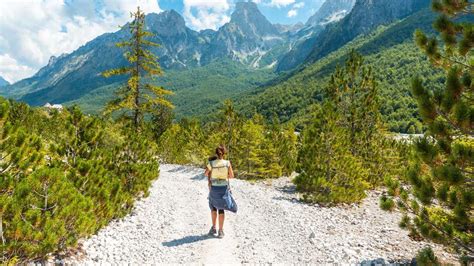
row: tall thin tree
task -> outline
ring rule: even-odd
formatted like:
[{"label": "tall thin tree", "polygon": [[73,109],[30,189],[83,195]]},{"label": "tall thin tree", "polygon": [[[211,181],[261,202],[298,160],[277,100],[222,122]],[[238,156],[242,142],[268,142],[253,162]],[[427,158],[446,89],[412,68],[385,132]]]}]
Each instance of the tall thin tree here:
[{"label": "tall thin tree", "polygon": [[124,55],[130,65],[103,72],[103,76],[108,77],[118,75],[129,75],[127,83],[116,91],[117,98],[108,103],[105,109],[105,115],[120,110],[124,111],[124,115],[132,119],[135,130],[139,129],[145,114],[154,114],[158,106],[164,106],[170,108],[174,106],[164,97],[173,93],[161,87],[151,83],[156,75],[161,75],[162,71],[159,65],[157,56],[150,51],[150,48],[159,46],[158,44],[146,39],[154,35],[145,30],[145,15],[138,7],[136,12],[131,13],[133,21],[126,26],[130,32],[130,39],[116,44],[119,47],[127,49]]}]

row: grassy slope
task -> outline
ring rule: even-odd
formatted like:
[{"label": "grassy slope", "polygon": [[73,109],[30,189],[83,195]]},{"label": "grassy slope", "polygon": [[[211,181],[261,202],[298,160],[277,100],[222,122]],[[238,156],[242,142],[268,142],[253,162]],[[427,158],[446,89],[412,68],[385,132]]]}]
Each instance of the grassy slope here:
[{"label": "grassy slope", "polygon": [[431,31],[431,25],[435,16],[430,10],[424,10],[406,19],[388,26],[381,26],[375,31],[368,35],[359,37],[345,46],[314,63],[308,65],[292,74],[285,80],[271,86],[262,88],[246,95],[245,100],[238,102],[238,106],[245,114],[250,115],[255,110],[270,119],[275,114],[284,122],[290,121],[302,126],[308,118],[308,109],[313,104],[317,104],[322,98],[322,92],[331,74],[337,65],[342,65],[347,55],[352,49],[356,49],[365,56],[366,63],[372,66],[378,83],[382,98],[381,103],[381,111],[391,130],[405,132],[413,124],[416,130],[421,130],[421,125],[418,120],[416,105],[409,92],[410,81],[414,75],[420,75],[426,78],[428,83],[438,86],[442,84],[442,76],[439,71],[435,71],[423,55],[416,47],[412,39],[415,29],[420,28],[425,31]]},{"label": "grassy slope", "polygon": [[[249,91],[276,77],[272,69],[255,70],[231,61],[216,61],[206,66],[183,71],[170,70],[166,72],[164,76],[157,79],[156,83],[176,93],[170,98],[176,107],[175,111],[178,118],[185,116],[191,116],[204,117],[226,98],[236,99],[241,93]],[[78,104],[86,113],[96,113],[100,111],[107,101],[113,97],[113,91],[120,84],[112,84],[112,85],[101,87],[76,100],[66,103],[67,105]]]}]

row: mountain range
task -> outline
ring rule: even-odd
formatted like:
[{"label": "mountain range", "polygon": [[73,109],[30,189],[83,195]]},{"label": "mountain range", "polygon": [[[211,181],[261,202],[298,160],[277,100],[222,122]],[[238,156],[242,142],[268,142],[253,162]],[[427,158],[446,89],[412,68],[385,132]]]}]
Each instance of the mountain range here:
[{"label": "mountain range", "polygon": [[[339,2],[338,6],[345,7],[345,10],[353,6],[350,13],[346,16],[340,16],[336,22],[328,25],[300,43],[279,62],[277,69],[279,71],[286,71],[295,68],[303,62],[312,62],[323,57],[329,53],[338,49],[358,36],[362,34],[366,34],[373,30],[378,26],[390,24],[396,20],[404,18],[423,8],[428,7],[431,0],[360,0],[353,2],[346,0],[325,1],[332,4]],[[311,21],[319,21],[320,24],[325,23],[325,19],[310,18]],[[342,10],[333,14],[341,14]]]},{"label": "mountain range", "polygon": [[[390,48],[411,38],[416,25],[420,26],[431,27],[431,17],[425,21],[408,20],[410,17],[429,6],[430,0],[327,0],[321,7],[305,24],[287,25],[271,24],[252,2],[238,2],[229,22],[216,30],[195,31],[187,27],[182,16],[174,10],[165,11],[158,14],[153,13],[146,15],[146,25],[148,30],[156,35],[150,39],[161,46],[152,50],[159,58],[159,63],[165,70],[165,76],[158,78],[157,83],[173,90],[176,94],[170,99],[175,103],[177,116],[204,115],[213,110],[224,98],[247,99],[242,95],[250,95],[252,99],[258,99],[266,90],[271,91],[315,63],[327,62],[327,75],[335,67],[336,61],[340,63],[341,59],[330,61],[324,59],[336,52],[349,46],[357,49],[381,52],[383,47]],[[78,104],[88,112],[98,112],[111,97],[116,86],[124,81],[126,77],[103,78],[100,73],[105,70],[122,66],[126,63],[121,49],[114,47],[116,43],[129,37],[128,31],[124,28],[116,32],[104,34],[87,43],[71,53],[51,58],[48,64],[31,77],[1,88],[0,95],[21,100],[33,105],[42,105],[47,102],[54,103]],[[413,21],[405,27],[404,37],[395,33],[391,36],[383,35],[386,42],[372,42],[356,48],[353,44],[357,40],[371,34],[382,26],[389,28],[402,21]],[[253,110],[264,110],[269,101],[260,106],[254,106]],[[292,89],[287,87],[286,94],[291,95]],[[295,114],[298,110],[291,111],[286,114]],[[262,99],[253,101],[259,103]]]},{"label": "mountain range", "polygon": [[2,77],[0,75],[0,87],[5,86],[11,84],[9,82]]},{"label": "mountain range", "polygon": [[[160,44],[153,52],[158,55],[161,66],[166,70],[187,72],[197,67],[204,67],[219,61],[235,64],[237,68],[245,67],[257,70],[263,70],[274,67],[282,55],[289,51],[292,44],[300,38],[296,32],[303,31],[297,26],[273,25],[261,13],[254,2],[238,2],[232,15],[230,21],[216,31],[212,30],[195,31],[187,27],[182,16],[174,10],[165,11],[158,14],[152,13],[146,16],[147,29],[156,35],[151,40]],[[128,31],[124,28],[116,32],[104,34],[87,43],[71,53],[51,57],[48,64],[39,70],[35,75],[0,90],[0,94],[22,100],[33,105],[41,105],[47,102],[62,103],[78,99],[101,87],[111,85],[124,79],[119,77],[108,79],[103,78],[100,74],[104,70],[124,65],[123,51],[113,45],[128,37]],[[322,14],[314,14],[318,17],[310,19],[304,29],[305,33],[311,29],[313,21],[329,20],[331,16],[347,6],[340,7],[334,5]],[[317,22],[313,27],[322,27]]]}]

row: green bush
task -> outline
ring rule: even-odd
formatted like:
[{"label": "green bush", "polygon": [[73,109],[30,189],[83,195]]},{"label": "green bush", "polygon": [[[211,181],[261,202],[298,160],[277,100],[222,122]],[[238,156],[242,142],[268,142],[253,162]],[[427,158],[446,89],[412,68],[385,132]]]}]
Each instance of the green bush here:
[{"label": "green bush", "polygon": [[431,247],[425,247],[418,252],[416,258],[416,262],[421,266],[431,266],[440,265],[437,258],[434,253]]},{"label": "green bush", "polygon": [[177,123],[172,124],[158,139],[160,159],[168,163],[203,165],[209,156],[214,155],[214,149],[223,143],[228,149],[227,159],[231,160],[234,172],[238,177],[254,179],[263,178],[274,178],[279,177],[283,174],[289,175],[296,169],[297,137],[291,125],[283,126],[276,121],[272,124],[267,123],[261,115],[256,115],[251,119],[246,119],[234,111],[232,102],[226,101],[224,106],[213,120],[209,121],[203,125],[196,119],[182,119]]},{"label": "green bush", "polygon": [[[357,202],[365,198],[365,190],[379,186],[387,179],[398,174],[399,150],[396,144],[385,136],[384,125],[378,113],[379,99],[378,88],[375,82],[371,68],[364,65],[362,56],[353,51],[348,58],[344,67],[337,67],[328,84],[322,107],[315,109],[302,135],[302,141],[298,156],[299,170],[300,175],[294,180],[298,190],[303,191],[305,200],[332,203],[343,203]],[[384,201],[388,208],[393,208],[390,203]]]},{"label": "green bush", "polygon": [[326,105],[316,113],[313,124],[306,128],[302,135],[302,141],[298,156],[299,165],[298,169],[299,175],[294,179],[297,189],[304,193],[304,200],[313,202],[334,203],[344,203],[357,202],[361,200],[365,197],[365,190],[369,187],[369,183],[366,181],[368,174],[367,170],[363,168],[362,164],[358,158],[352,155],[349,149],[349,139],[341,127],[336,126],[337,115],[334,111],[334,107],[330,105]]},{"label": "green bush", "polygon": [[390,211],[394,209],[395,208],[395,204],[392,198],[390,198],[384,195],[380,199],[380,205],[381,209],[388,211]]},{"label": "green bush", "polygon": [[1,245],[3,263],[44,257],[48,253],[60,251],[75,244],[78,239],[93,233],[113,219],[125,215],[130,210],[135,199],[146,194],[151,183],[158,175],[158,164],[155,145],[145,134],[136,134],[125,124],[102,120],[98,118],[83,115],[79,109],[74,107],[59,112],[42,109],[33,109],[23,104],[8,101],[0,98],[0,187],[0,215],[5,243]]}]

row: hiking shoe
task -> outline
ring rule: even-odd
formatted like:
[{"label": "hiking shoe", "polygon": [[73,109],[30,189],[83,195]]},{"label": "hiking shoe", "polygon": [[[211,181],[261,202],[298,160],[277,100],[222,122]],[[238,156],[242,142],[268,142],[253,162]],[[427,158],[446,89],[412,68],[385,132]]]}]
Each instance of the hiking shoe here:
[{"label": "hiking shoe", "polygon": [[223,230],[219,230],[218,235],[217,237],[221,239],[226,235],[224,233]]},{"label": "hiking shoe", "polygon": [[213,225],[209,231],[208,235],[211,235],[212,236],[216,234],[216,229]]}]

